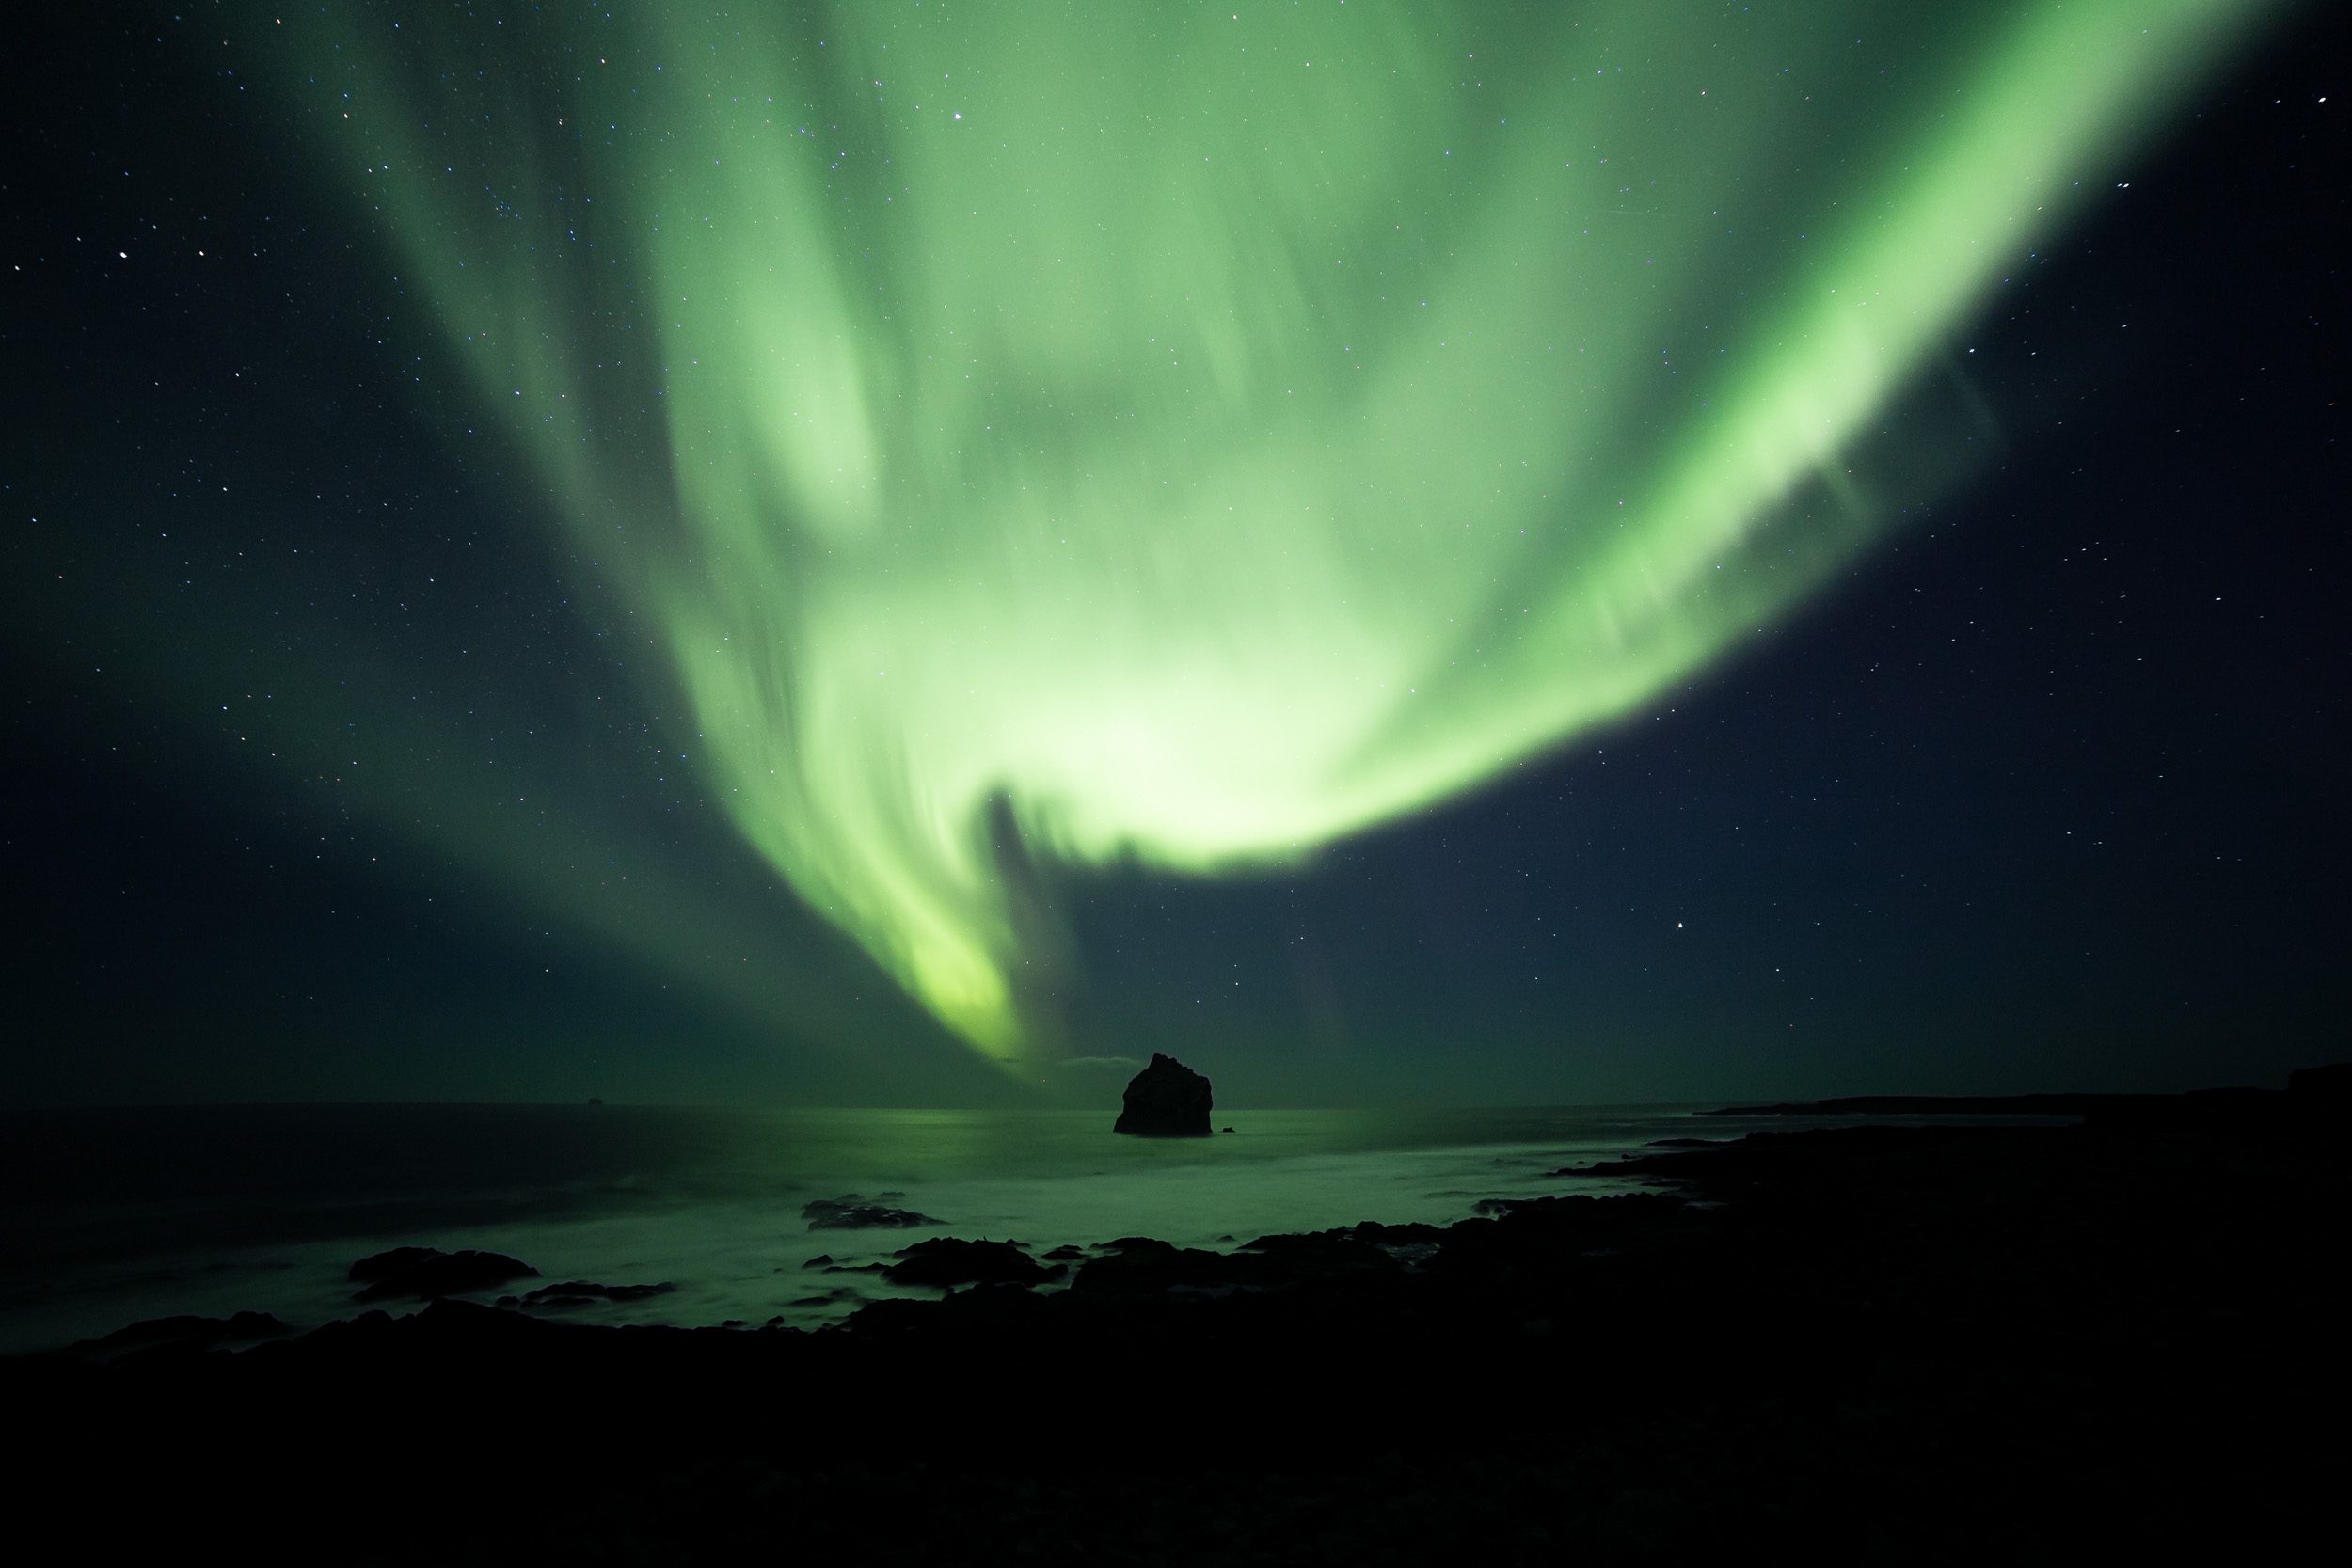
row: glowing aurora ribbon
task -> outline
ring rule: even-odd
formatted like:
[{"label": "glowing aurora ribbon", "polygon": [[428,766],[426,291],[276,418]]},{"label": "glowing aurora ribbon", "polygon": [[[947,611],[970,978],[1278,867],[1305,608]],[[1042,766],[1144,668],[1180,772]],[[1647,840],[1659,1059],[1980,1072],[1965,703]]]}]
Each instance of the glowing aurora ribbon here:
[{"label": "glowing aurora ribbon", "polygon": [[819,20],[754,7],[718,17],[310,19],[290,47],[310,109],[348,136],[355,180],[486,400],[543,473],[559,513],[647,624],[700,723],[708,773],[750,845],[936,1014],[999,1060],[1037,1047],[1022,999],[1039,955],[1021,895],[1031,857],[1205,870],[1281,860],[1447,794],[1651,698],[1785,610],[1884,527],[1859,467],[1889,456],[1949,472],[1957,436],[1914,417],[1894,441],[1879,428],[1968,314],[2260,10],[2250,0],[2075,0],[1981,8],[1806,4],[1776,19],[1658,3],[1515,12],[1468,6],[835,8]]}]

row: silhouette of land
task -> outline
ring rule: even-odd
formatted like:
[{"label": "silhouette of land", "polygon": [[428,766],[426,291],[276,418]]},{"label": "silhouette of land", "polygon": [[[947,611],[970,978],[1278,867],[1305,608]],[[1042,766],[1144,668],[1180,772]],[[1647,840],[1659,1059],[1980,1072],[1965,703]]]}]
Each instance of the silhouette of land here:
[{"label": "silhouette of land", "polygon": [[1138,1238],[1057,1253],[1067,1289],[1002,1281],[1058,1278],[1005,1248],[933,1247],[919,1259],[932,1275],[993,1278],[932,1301],[880,1301],[818,1332],[588,1326],[453,1300],[220,1351],[224,1330],[131,1338],[108,1353],[23,1358],[0,1368],[0,1392],[32,1457],[20,1465],[18,1529],[128,1546],[146,1520],[162,1539],[219,1542],[250,1558],[383,1562],[730,1560],[787,1552],[848,1560],[1114,1562],[1677,1560],[1724,1553],[1839,1560],[2069,1562],[2200,1552],[2262,1561],[2340,1518],[2347,1367],[2342,1247],[2352,1199],[2338,1073],[2218,1116],[2178,1107],[2042,1125],[1864,1125],[1656,1149],[1597,1169],[1648,1184],[1620,1196],[1497,1201],[1451,1227],[1367,1225],[1205,1252]]}]

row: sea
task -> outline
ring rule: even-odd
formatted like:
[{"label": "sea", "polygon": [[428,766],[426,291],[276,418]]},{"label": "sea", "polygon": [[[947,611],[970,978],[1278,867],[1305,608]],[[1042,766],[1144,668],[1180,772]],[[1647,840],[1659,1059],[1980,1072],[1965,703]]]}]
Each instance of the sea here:
[{"label": "sea", "polygon": [[[1486,1200],[1625,1189],[1629,1179],[1558,1174],[1671,1137],[1729,1137],[1790,1119],[1700,1116],[1696,1105],[1489,1110],[1219,1110],[1233,1133],[1174,1141],[1115,1136],[1102,1111],[718,1109],[608,1105],[421,1104],[61,1110],[0,1114],[0,1354],[54,1350],[162,1316],[269,1312],[297,1330],[358,1313],[349,1265],[365,1255],[402,1244],[499,1251],[536,1266],[544,1281],[674,1285],[666,1293],[564,1309],[583,1322],[821,1326],[881,1296],[938,1292],[891,1287],[870,1272],[824,1273],[818,1255],[851,1269],[931,1235],[1027,1242],[1036,1251],[1137,1235],[1223,1250],[1265,1234],[1316,1230],[1365,1221],[1453,1223]],[[850,1198],[919,1212],[937,1223],[911,1228],[813,1229],[806,1204]]]}]

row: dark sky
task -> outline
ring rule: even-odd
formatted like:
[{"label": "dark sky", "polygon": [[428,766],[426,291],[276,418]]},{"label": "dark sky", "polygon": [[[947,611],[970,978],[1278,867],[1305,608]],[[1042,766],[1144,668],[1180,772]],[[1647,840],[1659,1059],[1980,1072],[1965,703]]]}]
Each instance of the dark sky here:
[{"label": "dark sky", "polygon": [[[1541,1102],[2265,1084],[2344,1048],[2345,390],[2351,36],[2314,7],[2217,83],[2049,251],[2022,260],[1963,341],[1997,450],[1784,623],[1640,710],[1463,796],[1332,846],[1302,869],[1223,879],[1044,867],[1070,951],[1064,1029],[1078,1054],[1177,1053],[1212,1073],[1226,1102]],[[5,874],[19,911],[0,1098],[29,1102],[390,1099],[1007,1102],[1024,1092],[983,1065],[748,852],[695,762],[695,736],[642,630],[596,593],[539,481],[485,420],[295,118],[206,40],[218,14],[199,6],[89,27],[12,94],[0,211],[8,697]]]}]

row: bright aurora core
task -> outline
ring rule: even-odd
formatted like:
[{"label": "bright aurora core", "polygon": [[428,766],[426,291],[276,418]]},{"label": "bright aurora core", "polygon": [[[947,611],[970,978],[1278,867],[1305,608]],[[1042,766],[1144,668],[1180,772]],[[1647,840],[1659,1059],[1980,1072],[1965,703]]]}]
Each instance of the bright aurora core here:
[{"label": "bright aurora core", "polygon": [[1391,6],[1333,3],[1272,8],[851,5],[814,18],[752,6],[733,12],[287,17],[281,77],[341,137],[327,178],[352,193],[584,556],[651,635],[703,740],[699,766],[747,843],[807,903],[986,1056],[1014,1066],[1060,1052],[1050,998],[1066,954],[1041,868],[1118,861],[1196,874],[1294,861],[1638,707],[1781,618],[1993,446],[2000,417],[1970,394],[1964,332],[1990,288],[2053,235],[2264,8],[2246,0],[2152,0],[1997,7]]}]

